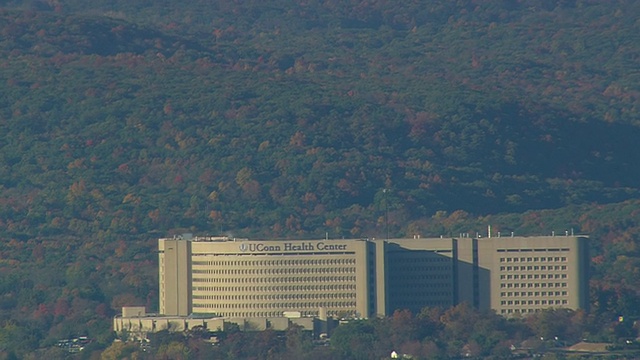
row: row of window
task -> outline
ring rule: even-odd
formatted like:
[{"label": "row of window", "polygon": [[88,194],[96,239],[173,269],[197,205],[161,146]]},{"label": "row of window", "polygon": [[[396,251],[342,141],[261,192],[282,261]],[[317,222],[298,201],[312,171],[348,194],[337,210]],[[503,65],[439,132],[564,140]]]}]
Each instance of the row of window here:
[{"label": "row of window", "polygon": [[290,268],[244,269],[193,269],[192,274],[205,274],[228,275],[271,275],[294,274],[304,274],[337,273],[356,273],[356,267],[338,267],[330,268],[332,267],[316,268],[294,268],[288,267]]},{"label": "row of window", "polygon": [[530,305],[564,305],[568,304],[568,300],[507,300],[509,301],[504,300],[502,302],[501,300],[501,305],[506,306]]},{"label": "row of window", "polygon": [[501,280],[508,280],[529,279],[527,280],[536,279],[567,279],[567,274],[519,274],[521,275],[515,274],[511,274],[507,275],[503,274],[499,276]]},{"label": "row of window", "polygon": [[256,294],[248,295],[241,294],[229,295],[222,295],[218,294],[214,295],[193,295],[193,299],[202,300],[235,300],[239,301],[250,300],[305,300],[309,299],[313,300],[332,299],[356,299],[356,293],[336,293],[302,294],[298,293],[296,294],[268,294],[254,295]]},{"label": "row of window", "polygon": [[324,301],[322,302],[299,302],[277,303],[260,303],[256,304],[238,303],[207,303],[193,302],[193,308],[220,309],[280,309],[284,310],[306,308],[317,308],[321,307],[334,308],[352,308],[356,306],[356,301]]},{"label": "row of window", "polygon": [[501,288],[536,288],[543,287],[541,288],[552,287],[567,287],[567,283],[501,283]]},{"label": "row of window", "polygon": [[537,291],[533,292],[501,292],[501,297],[516,297],[520,296],[523,297],[530,296],[528,297],[535,296],[535,297],[542,296],[567,296],[567,292],[565,291],[542,291],[540,292]]},{"label": "row of window", "polygon": [[511,257],[506,258],[502,257],[501,259],[500,257],[500,262],[508,262],[506,263],[515,262],[567,262],[567,257],[515,257],[511,258]]},{"label": "row of window", "polygon": [[[282,287],[283,291],[319,291],[342,290],[356,290],[356,284],[334,284],[330,285],[324,284],[302,285],[289,284]],[[266,289],[272,287],[262,286],[195,286],[193,288],[194,292],[258,292],[267,291]]]},{"label": "row of window", "polygon": [[550,266],[540,265],[542,266],[536,265],[530,265],[526,266],[500,266],[500,271],[550,271],[557,270],[555,271],[564,270],[568,270],[566,265],[559,266],[561,265]]},{"label": "row of window", "polygon": [[245,260],[223,261],[193,261],[191,265],[198,266],[222,266],[226,267],[251,266],[311,266],[338,265],[355,265],[357,260],[353,259],[289,259],[267,260]]},{"label": "row of window", "polygon": [[[279,283],[283,282],[281,278],[216,278],[218,277],[207,278],[193,277],[193,283],[203,283],[201,282],[210,283]],[[355,282],[356,278],[355,276],[310,276],[308,277],[292,277],[293,281],[298,282]]]},{"label": "row of window", "polygon": [[[542,309],[540,308],[533,309],[531,308],[527,308],[523,309],[501,309],[500,313],[504,315],[504,314],[523,313],[536,313],[542,311]],[[553,303],[548,304],[553,306]]]},{"label": "row of window", "polygon": [[[297,291],[295,292],[304,291],[312,291],[312,286],[304,285],[288,285],[284,286],[248,286],[246,291],[255,292],[265,292],[288,291]],[[332,291],[343,290],[348,290],[346,289],[340,289],[341,285],[316,285],[316,289],[320,288],[320,289]],[[201,288],[203,287],[195,287],[195,289]],[[198,295],[203,295],[202,293]]]},{"label": "row of window", "polygon": [[[283,311],[263,311],[261,312],[216,312],[215,314],[222,317],[241,317],[245,318],[249,317],[260,317],[264,318],[273,317],[283,317]],[[300,311],[303,317],[312,316],[318,316],[318,310],[308,310],[306,311]],[[331,316],[338,314],[338,311],[327,311],[327,314]],[[344,313],[344,310],[339,311]]]}]

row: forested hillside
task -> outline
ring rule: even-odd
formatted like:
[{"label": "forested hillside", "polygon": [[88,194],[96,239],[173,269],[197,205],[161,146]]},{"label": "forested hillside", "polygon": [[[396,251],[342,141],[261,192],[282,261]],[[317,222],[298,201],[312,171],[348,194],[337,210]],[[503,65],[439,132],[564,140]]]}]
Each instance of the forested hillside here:
[{"label": "forested hillside", "polygon": [[81,331],[108,341],[109,317],[124,303],[157,308],[156,237],[185,232],[255,237],[384,237],[387,212],[391,235],[452,235],[481,232],[490,224],[502,231],[524,235],[568,231],[588,233],[593,237],[594,309],[607,314],[638,309],[640,181],[636,140],[640,138],[639,102],[640,4],[632,1],[413,1],[190,1],[0,1],[0,139],[0,313],[0,347],[26,351],[30,340],[42,347]]}]

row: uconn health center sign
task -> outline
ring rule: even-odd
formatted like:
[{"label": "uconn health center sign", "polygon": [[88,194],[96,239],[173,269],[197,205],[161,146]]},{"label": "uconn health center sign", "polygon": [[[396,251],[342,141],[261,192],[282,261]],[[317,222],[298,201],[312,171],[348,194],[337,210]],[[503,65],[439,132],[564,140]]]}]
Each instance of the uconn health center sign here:
[{"label": "uconn health center sign", "polygon": [[347,244],[331,244],[323,242],[316,242],[318,243],[309,242],[295,243],[286,242],[276,245],[272,244],[256,243],[241,243],[239,246],[239,250],[243,252],[282,252],[305,251],[342,251],[347,250]]}]

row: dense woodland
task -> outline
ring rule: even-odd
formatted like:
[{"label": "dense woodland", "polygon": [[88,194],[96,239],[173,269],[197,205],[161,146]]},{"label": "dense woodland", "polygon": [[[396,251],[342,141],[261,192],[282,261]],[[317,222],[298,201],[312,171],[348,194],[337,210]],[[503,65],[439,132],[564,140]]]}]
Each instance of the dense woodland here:
[{"label": "dense woodland", "polygon": [[[326,0],[160,1],[0,0],[0,269],[0,353],[24,357],[63,338],[86,334],[95,340],[96,351],[111,345],[110,319],[122,305],[146,305],[149,311],[157,310],[157,237],[187,232],[259,238],[360,238],[384,236],[388,226],[391,236],[449,236],[493,230],[522,235],[580,233],[592,236],[591,314],[602,327],[593,333],[607,338],[610,321],[620,316],[640,317],[640,170],[636,143],[640,136],[640,37],[640,2],[583,0],[389,1]],[[450,348],[434,340],[444,355]]]}]

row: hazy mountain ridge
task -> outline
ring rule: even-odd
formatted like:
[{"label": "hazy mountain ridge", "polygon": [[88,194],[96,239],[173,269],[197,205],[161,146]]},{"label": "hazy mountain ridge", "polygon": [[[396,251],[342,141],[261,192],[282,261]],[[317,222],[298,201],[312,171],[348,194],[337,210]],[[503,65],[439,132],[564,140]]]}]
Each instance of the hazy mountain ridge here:
[{"label": "hazy mountain ridge", "polygon": [[[189,155],[197,174],[214,161],[226,170],[216,177],[230,184],[232,190],[203,186],[190,194],[202,198],[217,191],[221,205],[201,204],[197,207],[238,214],[224,227],[268,227],[278,225],[260,220],[267,214],[251,215],[249,222],[237,223],[247,212],[235,201],[242,190],[234,175],[245,168],[260,179],[250,179],[254,199],[267,211],[284,202],[286,211],[307,214],[318,206],[331,211],[357,204],[374,216],[382,201],[374,199],[384,186],[397,189],[399,201],[404,199],[408,218],[429,215],[438,210],[464,209],[484,213],[554,207],[585,201],[619,201],[637,194],[636,171],[629,165],[634,157],[628,152],[638,131],[621,120],[602,126],[593,114],[544,100],[513,92],[521,89],[517,75],[509,88],[491,81],[494,73],[476,70],[472,54],[469,66],[459,61],[442,61],[446,55],[426,51],[428,62],[399,58],[394,49],[408,49],[420,39],[433,39],[428,43],[422,41],[416,49],[445,48],[434,43],[456,33],[457,24],[431,36],[413,31],[329,29],[325,40],[314,30],[297,55],[287,49],[295,45],[273,42],[279,35],[263,35],[264,41],[237,42],[249,35],[232,31],[227,41],[224,30],[217,39],[183,40],[117,20],[59,16],[52,14],[6,12],[5,32],[18,34],[3,43],[18,74],[6,80],[20,89],[28,86],[43,100],[36,113],[48,115],[47,126],[74,137],[95,144],[94,134],[109,143],[101,131],[114,136],[123,118],[131,118],[120,139],[129,139],[123,149],[154,151],[159,158],[172,157],[166,147],[176,147],[176,134],[185,138],[178,151]],[[20,77],[21,56],[35,56],[32,61],[46,61],[29,80]],[[138,170],[127,175],[129,185],[135,185],[148,164],[132,156],[128,162]],[[333,172],[326,174],[314,172],[304,180],[296,176],[311,169],[313,163]],[[324,196],[303,208],[300,199],[313,192]],[[13,99],[14,115],[24,92],[10,92],[5,101]],[[468,42],[465,28],[476,25],[462,22],[461,44],[451,43],[452,48]],[[527,74],[532,93],[538,93],[535,74]],[[60,126],[55,119],[76,112],[75,118]],[[332,43],[337,45],[334,57],[320,52]],[[303,166],[276,171],[278,163]],[[420,71],[428,63],[445,70]],[[18,57],[16,39],[27,43]],[[47,44],[52,47],[45,58],[38,51]],[[278,184],[283,184],[294,193],[280,194]],[[320,50],[317,57],[310,46],[317,40]],[[313,231],[320,222],[296,230]],[[55,94],[54,87],[74,86]],[[500,53],[500,47],[477,51]],[[373,46],[378,37],[392,39]],[[527,59],[521,67],[535,71]],[[128,129],[145,123],[144,131]],[[63,84],[67,77],[75,77],[74,83]],[[486,83],[480,87],[470,75]],[[198,222],[208,221],[203,211]],[[413,58],[420,59],[423,54],[414,51]],[[170,142],[159,147],[158,138]],[[106,166],[112,170],[126,162]],[[103,173],[102,163],[92,166]],[[284,35],[285,39],[296,38],[291,32]],[[112,121],[95,121],[108,115]],[[82,101],[82,108],[69,101]],[[71,97],[59,98],[66,90]],[[379,53],[390,56],[367,57]],[[81,83],[85,93],[77,93]],[[42,79],[52,80],[47,87]]]}]

